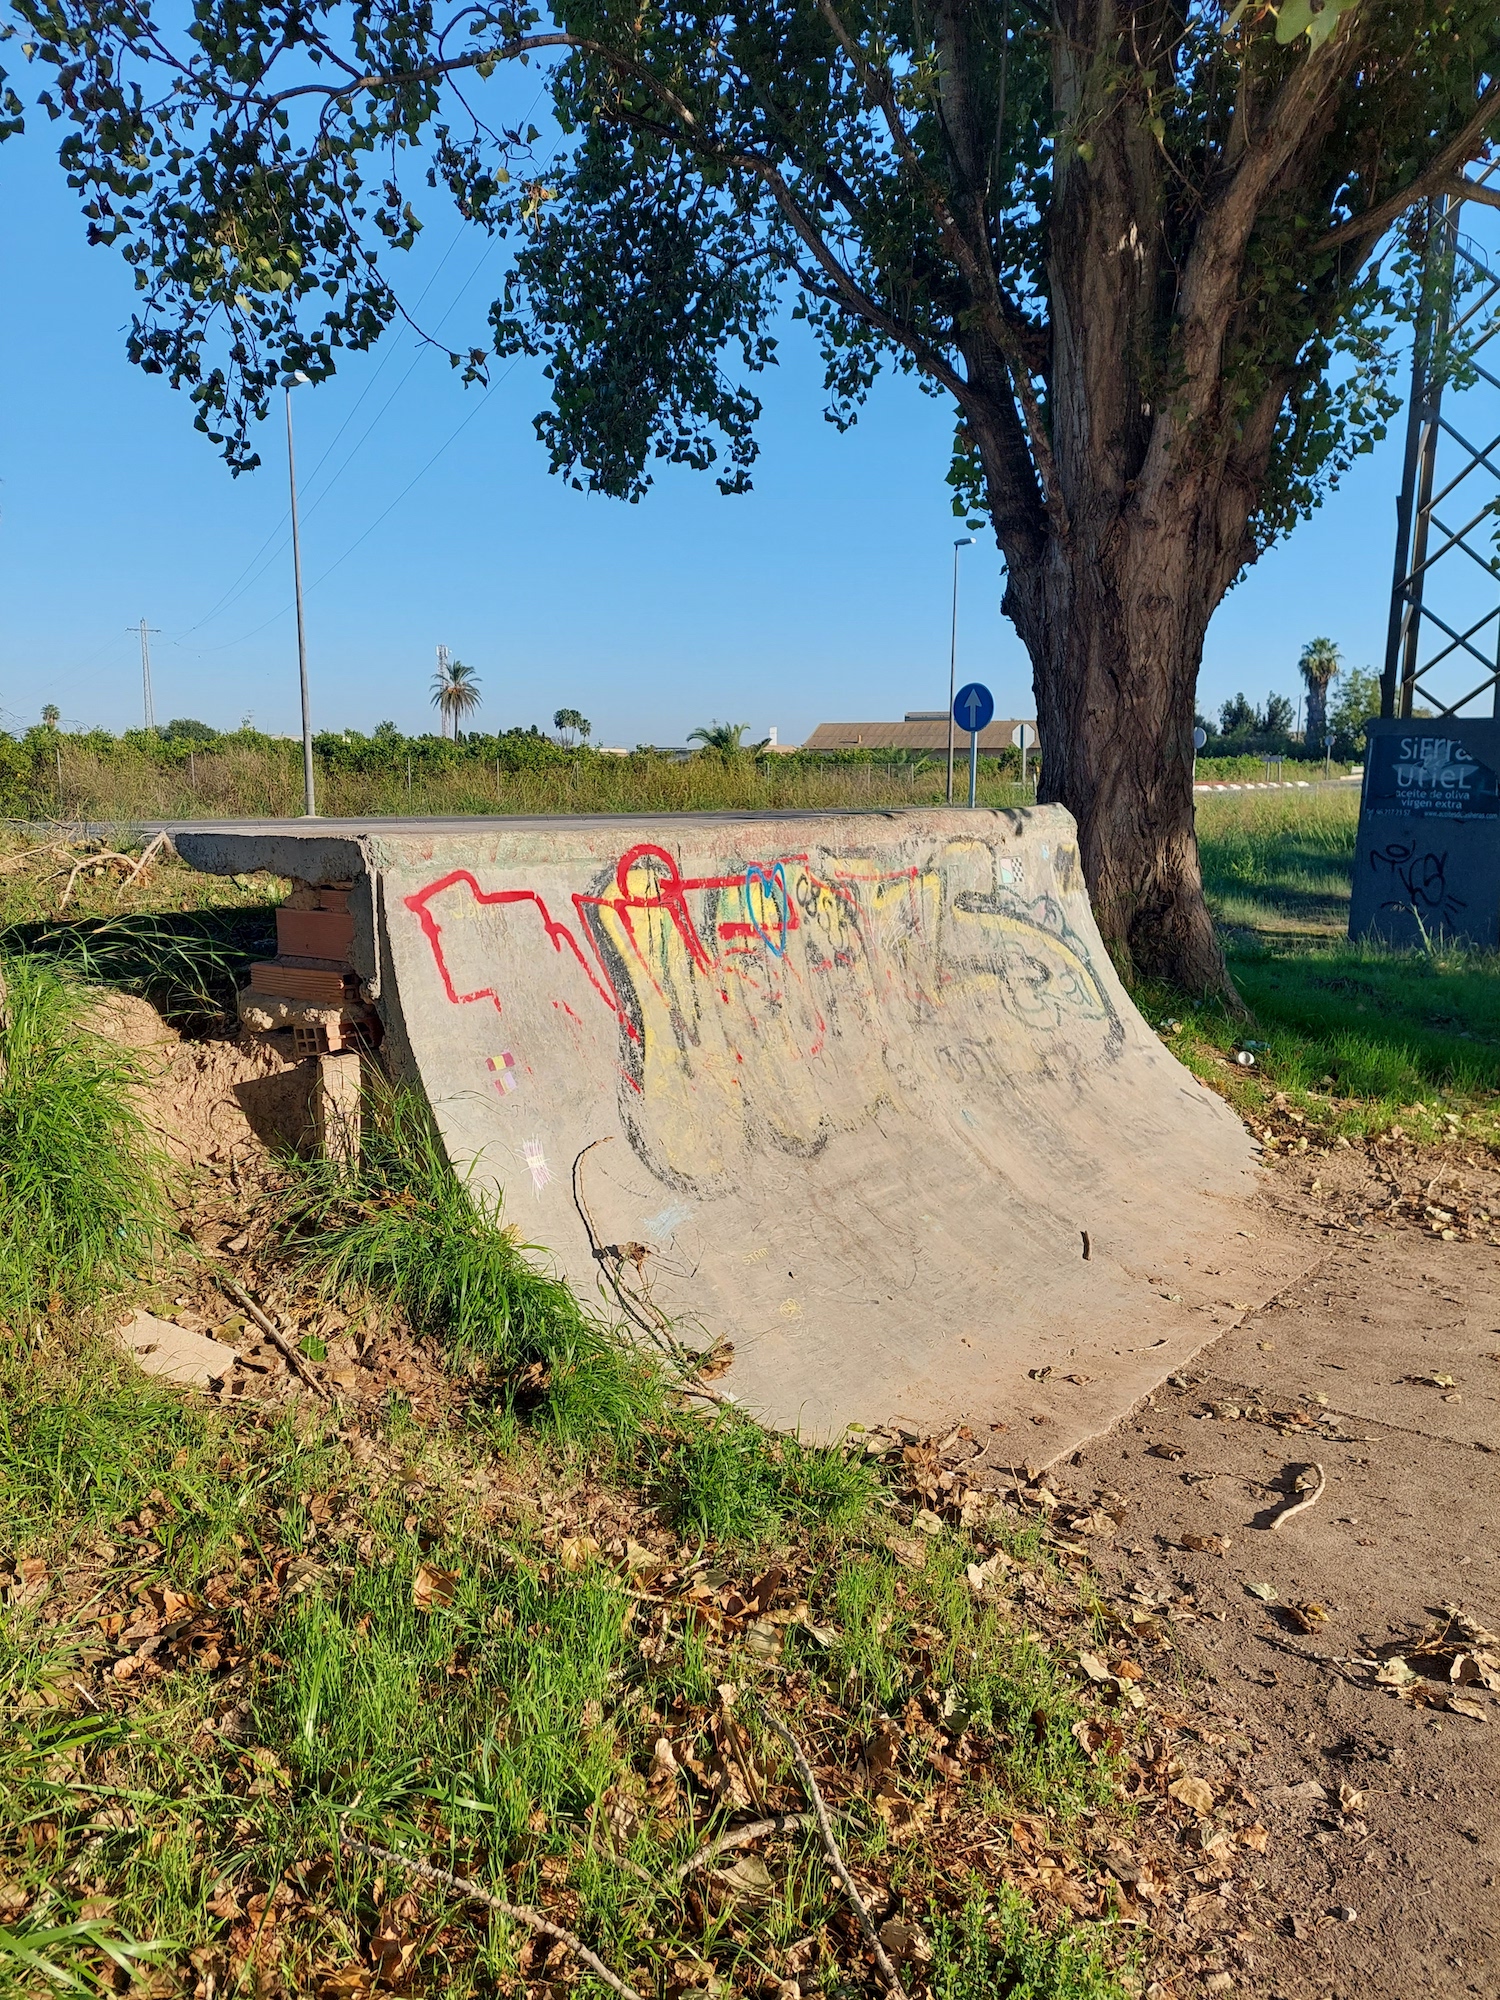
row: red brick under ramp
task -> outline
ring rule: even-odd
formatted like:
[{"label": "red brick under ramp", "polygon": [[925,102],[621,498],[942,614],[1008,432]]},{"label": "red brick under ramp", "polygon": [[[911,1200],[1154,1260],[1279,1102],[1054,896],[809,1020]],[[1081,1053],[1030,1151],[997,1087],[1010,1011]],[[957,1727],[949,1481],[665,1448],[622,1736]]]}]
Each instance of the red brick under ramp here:
[{"label": "red brick under ramp", "polygon": [[717,1384],[765,1419],[819,1438],[901,1417],[925,1432],[964,1420],[999,1443],[1001,1462],[1046,1461],[1104,1429],[1220,1328],[1279,1287],[1296,1259],[1252,1206],[1258,1154],[1240,1121],[1174,1059],[1129,1000],[1100,942],[1079,871],[1074,824],[1060,808],[1021,810],[220,824],[169,829],[185,860],[224,873],[266,867],[309,884],[353,881],[354,963],[386,1026],[385,1057],[424,1092],[455,1165],[502,1200],[505,1220],[602,1312],[698,1350],[732,1342],[733,1365]]}]

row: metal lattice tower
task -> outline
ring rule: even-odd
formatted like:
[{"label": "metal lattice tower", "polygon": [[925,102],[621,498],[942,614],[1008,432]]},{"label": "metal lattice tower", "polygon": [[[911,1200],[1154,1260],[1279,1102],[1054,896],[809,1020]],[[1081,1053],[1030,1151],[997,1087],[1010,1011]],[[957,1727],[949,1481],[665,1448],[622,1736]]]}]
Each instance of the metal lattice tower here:
[{"label": "metal lattice tower", "polygon": [[[1440,716],[1453,716],[1488,695],[1491,712],[1500,715],[1500,546],[1492,539],[1500,517],[1500,351],[1482,352],[1500,329],[1500,275],[1458,227],[1464,198],[1448,195],[1429,201],[1424,280],[1416,334],[1387,651],[1382,679],[1382,716],[1409,717],[1416,704]],[[1483,188],[1500,169],[1496,160],[1469,176],[1473,185]]]}]

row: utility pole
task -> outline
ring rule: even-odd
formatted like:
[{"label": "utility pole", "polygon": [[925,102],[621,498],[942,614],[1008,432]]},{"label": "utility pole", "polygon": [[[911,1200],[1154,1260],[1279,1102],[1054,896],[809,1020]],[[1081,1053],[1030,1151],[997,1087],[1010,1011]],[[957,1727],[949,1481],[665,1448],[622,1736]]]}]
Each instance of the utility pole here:
[{"label": "utility pole", "polygon": [[[439,688],[447,683],[451,661],[450,648],[440,643],[436,648]],[[445,741],[448,733],[448,712],[446,704],[440,704],[440,727],[442,736]]]},{"label": "utility pole", "polygon": [[959,549],[974,544],[973,535],[955,539],[953,560],[952,611],[950,637],[950,685],[948,707],[948,726],[946,803],[952,807],[954,790],[955,727],[954,704],[956,693],[956,651]]},{"label": "utility pole", "polygon": [[309,378],[299,371],[285,385],[285,396],[290,503],[298,649],[304,779],[304,817],[316,817],[315,783],[305,639],[302,577],[292,418],[292,388],[307,383]]},{"label": "utility pole", "polygon": [[138,627],[126,628],[138,632],[141,656],[143,704],[143,727],[150,732],[155,728],[149,645],[149,635],[159,635],[159,628],[150,628],[142,615]]}]

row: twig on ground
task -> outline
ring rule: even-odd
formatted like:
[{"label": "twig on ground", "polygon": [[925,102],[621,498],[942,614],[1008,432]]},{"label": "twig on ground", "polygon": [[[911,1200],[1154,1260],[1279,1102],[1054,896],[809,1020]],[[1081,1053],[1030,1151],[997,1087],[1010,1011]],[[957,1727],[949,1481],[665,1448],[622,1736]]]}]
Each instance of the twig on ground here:
[{"label": "twig on ground", "polygon": [[241,1306],[280,1351],[294,1374],[322,1400],[332,1401],[331,1392],[309,1371],[302,1357],[245,1290],[233,1279],[205,1258],[204,1263],[216,1282]]},{"label": "twig on ground", "polygon": [[103,852],[86,856],[73,866],[59,903],[59,913],[66,908],[74,889],[78,876],[86,870],[113,862],[119,862],[129,869],[131,865],[131,857],[113,852]]},{"label": "twig on ground", "polygon": [[47,843],[26,849],[17,854],[0,861],[0,874],[7,874],[18,870],[34,859],[48,854],[63,853],[67,851],[63,843]]},{"label": "twig on ground", "polygon": [[163,830],[155,835],[117,891],[117,901],[133,885],[160,850],[171,848],[167,833]]},{"label": "twig on ground", "polygon": [[767,1722],[788,1746],[799,1778],[813,1808],[819,1832],[830,1862],[854,1911],[861,1930],[894,2000],[908,2000],[894,1965],[879,1938],[867,1908],[841,1854],[833,1833],[826,1806],[807,1758],[789,1728],[768,1708],[762,1708]]},{"label": "twig on ground", "polygon": [[643,2000],[638,1993],[618,1977],[579,1938],[530,1907],[512,1904],[492,1894],[470,1878],[462,1877],[434,1865],[364,1841],[342,1832],[339,1845],[351,1852],[407,1872],[415,1878],[448,1889],[534,1931],[560,1942],[585,1966],[623,2000]]},{"label": "twig on ground", "polygon": [[1317,1463],[1313,1468],[1318,1474],[1319,1484],[1312,1492],[1288,1505],[1270,1521],[1269,1526],[1272,1531],[1278,1530],[1289,1519],[1308,1510],[1321,1498],[1327,1483],[1324,1467]]},{"label": "twig on ground", "polygon": [[[583,1164],[587,1155],[599,1145],[610,1143],[612,1135],[607,1135],[584,1146],[573,1162],[572,1182],[575,1205],[588,1233],[591,1252],[628,1317],[679,1367],[686,1357],[679,1343],[673,1337],[669,1323],[650,1297],[644,1274],[644,1259],[649,1246],[605,1244],[598,1231],[584,1191]],[[642,1281],[642,1292],[633,1292],[623,1284],[623,1268],[627,1255],[635,1261]]]},{"label": "twig on ground", "polygon": [[717,1858],[720,1854],[745,1846],[762,1837],[804,1828],[815,1823],[812,1815],[800,1813],[776,1815],[733,1828],[701,1847],[673,1872],[672,1879],[679,1882]]},{"label": "twig on ground", "polygon": [[693,1378],[685,1378],[671,1382],[670,1386],[677,1393],[690,1396],[697,1396],[720,1405],[734,1405],[737,1400],[731,1392],[717,1390]]}]

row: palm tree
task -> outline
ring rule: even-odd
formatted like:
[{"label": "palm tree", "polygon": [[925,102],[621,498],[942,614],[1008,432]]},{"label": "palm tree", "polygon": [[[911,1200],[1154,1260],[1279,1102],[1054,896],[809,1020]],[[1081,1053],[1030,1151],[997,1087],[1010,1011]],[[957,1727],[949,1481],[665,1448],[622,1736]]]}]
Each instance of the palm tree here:
[{"label": "palm tree", "polygon": [[1341,654],[1334,642],[1326,637],[1319,637],[1305,644],[1299,659],[1299,668],[1308,689],[1304,743],[1321,750],[1327,736],[1327,696],[1329,687],[1341,666]]},{"label": "palm tree", "polygon": [[[688,733],[687,741],[701,743],[705,753],[714,755],[728,763],[751,750],[743,741],[748,725],[744,723],[722,723],[717,721],[707,728],[696,728]],[[758,751],[766,747],[767,739],[753,748]]]},{"label": "palm tree", "polygon": [[481,698],[476,671],[459,660],[448,660],[445,649],[440,649],[440,666],[433,680],[433,705],[439,709],[445,737],[451,722],[455,742],[459,739],[459,727],[461,720],[481,705]]},{"label": "palm tree", "polygon": [[554,715],[554,725],[561,734],[565,747],[571,749],[573,736],[586,743],[591,733],[591,722],[574,708],[560,708]]},{"label": "palm tree", "polygon": [[41,720],[48,729],[56,729],[60,719],[60,711],[54,704],[48,703],[43,708],[41,712]]}]

